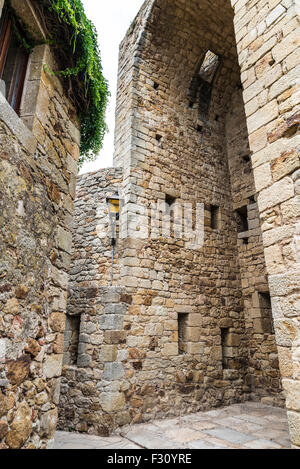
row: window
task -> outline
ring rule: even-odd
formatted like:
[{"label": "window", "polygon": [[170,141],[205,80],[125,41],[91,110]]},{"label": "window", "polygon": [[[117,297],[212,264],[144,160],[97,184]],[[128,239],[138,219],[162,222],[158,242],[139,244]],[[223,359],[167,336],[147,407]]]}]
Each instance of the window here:
[{"label": "window", "polygon": [[212,83],[217,70],[219,65],[219,57],[215,54],[212,51],[208,50],[205,56],[201,66],[200,68],[199,75],[201,79],[210,84]]},{"label": "window", "polygon": [[267,291],[257,291],[252,294],[253,318],[253,325],[254,333],[263,334],[274,334],[274,325],[272,313],[272,309],[270,293]]},{"label": "window", "polygon": [[21,36],[23,35],[21,30],[15,21],[13,22],[6,7],[4,8],[0,22],[0,90],[14,110],[19,114],[25,78],[28,62],[29,54],[20,46],[16,32]]},{"label": "window", "polygon": [[178,316],[178,350],[179,354],[183,354],[186,353],[186,331],[188,316],[188,314],[184,313],[179,313]]},{"label": "window", "polygon": [[274,326],[272,312],[271,300],[270,293],[268,292],[259,292],[259,301],[261,316],[262,318],[263,330],[265,333],[274,334]]},{"label": "window", "polygon": [[248,206],[247,205],[240,208],[235,212],[236,216],[237,228],[239,234],[238,238],[242,240],[243,244],[248,245],[249,241],[249,231],[248,210]]},{"label": "window", "polygon": [[65,341],[64,348],[65,348],[64,355],[64,365],[77,365],[78,356],[78,352],[80,333],[81,318],[80,315],[72,316],[67,314],[66,321],[65,337],[64,340]]},{"label": "window", "polygon": [[194,107],[194,103],[198,100],[198,104],[199,118],[202,120],[206,120],[208,114],[211,98],[213,86],[213,83],[215,76],[220,64],[220,58],[216,54],[209,50],[208,50],[205,55],[192,81],[189,92],[189,107],[192,108]]},{"label": "window", "polygon": [[247,206],[246,206],[239,208],[236,212],[237,227],[238,233],[240,233],[247,232],[249,228],[248,219],[248,210]]},{"label": "window", "polygon": [[210,206],[211,218],[211,228],[214,230],[219,230],[220,228],[220,207],[212,205]]},{"label": "window", "polygon": [[228,346],[229,340],[229,329],[227,328],[221,328],[221,335],[222,355],[222,365],[223,369],[229,369],[229,363],[230,355],[229,351],[230,351]]},{"label": "window", "polygon": [[168,194],[166,194],[165,200],[168,207],[171,208],[176,202],[176,198]]}]

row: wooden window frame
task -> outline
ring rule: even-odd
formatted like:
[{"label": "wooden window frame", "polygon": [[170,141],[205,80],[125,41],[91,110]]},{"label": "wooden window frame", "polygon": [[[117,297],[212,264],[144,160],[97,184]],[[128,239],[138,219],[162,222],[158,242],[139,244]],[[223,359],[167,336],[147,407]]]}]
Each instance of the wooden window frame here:
[{"label": "wooden window frame", "polygon": [[[29,54],[20,47],[14,64],[13,77],[7,95],[7,100],[18,115],[20,115],[20,109],[28,63],[29,58]],[[9,49],[13,35],[12,20],[9,15],[7,8],[4,8],[2,12],[2,27],[0,33],[0,79],[2,79],[5,68],[7,58]]]}]

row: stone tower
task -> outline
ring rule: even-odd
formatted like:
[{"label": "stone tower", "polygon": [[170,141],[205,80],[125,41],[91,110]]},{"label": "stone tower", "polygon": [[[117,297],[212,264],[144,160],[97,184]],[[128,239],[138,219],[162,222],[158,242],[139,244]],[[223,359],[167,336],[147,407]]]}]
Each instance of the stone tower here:
[{"label": "stone tower", "polygon": [[[300,224],[299,181],[300,177],[299,142],[299,7],[294,0],[146,0],[121,45],[116,123],[114,169],[83,176],[79,181],[76,205],[77,227],[75,231],[71,277],[72,296],[69,300],[64,374],[61,401],[61,425],[105,434],[118,425],[194,411],[251,399],[281,404],[285,396],[293,446],[300,446],[300,399],[299,254]],[[110,236],[106,200],[117,188],[123,200],[121,219],[126,221],[116,248],[113,288],[110,284]],[[191,230],[204,232],[204,237],[196,247],[183,231],[181,214],[190,207]],[[169,233],[161,227],[165,216],[172,223]],[[158,217],[153,219],[153,205],[158,208]]]}]

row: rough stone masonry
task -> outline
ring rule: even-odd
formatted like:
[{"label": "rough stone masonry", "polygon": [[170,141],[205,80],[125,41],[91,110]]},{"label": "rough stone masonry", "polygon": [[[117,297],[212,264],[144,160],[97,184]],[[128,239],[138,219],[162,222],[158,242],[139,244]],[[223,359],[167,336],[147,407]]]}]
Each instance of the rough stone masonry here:
[{"label": "rough stone masonry", "polygon": [[[300,447],[300,271],[299,242],[300,238],[299,83],[299,0],[146,0],[121,45],[116,123],[114,168],[81,177],[78,182],[75,224],[72,217],[79,146],[79,130],[75,113],[58,79],[45,73],[43,65],[54,66],[55,59],[47,46],[37,46],[32,55],[19,117],[0,93],[0,312],[0,448],[49,448],[56,428],[59,401],[61,428],[106,435],[119,425],[184,414],[249,400],[287,406],[292,447]],[[196,224],[196,203],[204,207],[204,244],[196,249],[186,236],[178,236],[180,220],[175,208],[193,203],[190,221]],[[106,198],[117,190],[122,198],[122,215],[128,222],[128,232],[116,241],[112,287],[110,283],[112,248]],[[150,227],[157,233],[162,226],[163,214],[153,221],[150,209],[160,201],[172,219],[172,232],[150,237]],[[42,32],[28,1],[12,0],[17,12]],[[72,227],[74,238],[69,288],[68,284]]]},{"label": "rough stone masonry", "polygon": [[[0,449],[45,448],[53,439],[57,423],[61,373],[64,345],[65,316],[67,297],[68,275],[70,263],[72,212],[75,193],[80,134],[75,110],[68,98],[59,79],[45,72],[44,65],[56,70],[55,59],[49,47],[43,44],[35,47],[29,61],[19,116],[12,108],[0,91],[0,325]],[[18,1],[12,3],[19,15],[38,39],[42,31],[31,4]],[[3,4],[0,0],[0,17]]]},{"label": "rough stone masonry", "polygon": [[[299,104],[299,6],[294,0],[216,0],[146,0],[120,47],[114,168],[81,177],[78,183],[71,276],[71,293],[68,304],[60,422],[61,428],[106,435],[116,426],[188,413],[252,399],[287,406],[292,446],[300,447],[300,389],[299,264],[300,215]],[[162,233],[154,239],[150,236],[151,208],[158,200],[171,210],[186,203],[196,204],[204,204],[204,246],[192,249],[187,238]],[[109,221],[105,199],[117,189],[123,200],[122,214],[128,221],[129,233],[118,240],[114,268],[114,284],[109,287],[111,253]]]}]

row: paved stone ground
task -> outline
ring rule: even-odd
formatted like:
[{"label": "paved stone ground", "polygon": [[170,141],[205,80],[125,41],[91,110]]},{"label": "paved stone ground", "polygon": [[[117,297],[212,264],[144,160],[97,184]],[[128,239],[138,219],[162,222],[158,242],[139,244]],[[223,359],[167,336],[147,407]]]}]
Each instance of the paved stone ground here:
[{"label": "paved stone ground", "polygon": [[150,423],[124,427],[116,434],[108,438],[64,432],[56,432],[54,449],[198,449],[285,449],[290,448],[290,444],[286,413],[283,409],[263,405],[259,403],[248,402],[243,404],[238,404],[223,408],[206,412],[201,412],[183,417],[164,420],[157,420]]}]

